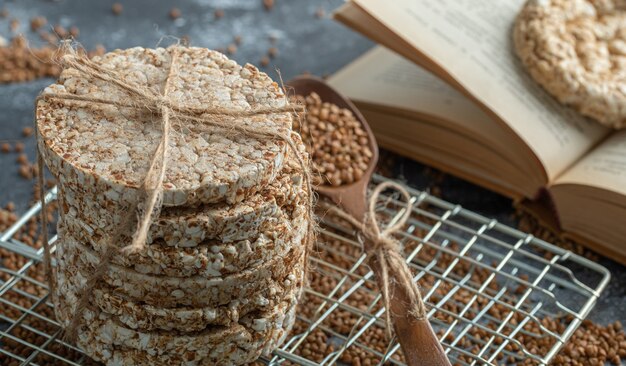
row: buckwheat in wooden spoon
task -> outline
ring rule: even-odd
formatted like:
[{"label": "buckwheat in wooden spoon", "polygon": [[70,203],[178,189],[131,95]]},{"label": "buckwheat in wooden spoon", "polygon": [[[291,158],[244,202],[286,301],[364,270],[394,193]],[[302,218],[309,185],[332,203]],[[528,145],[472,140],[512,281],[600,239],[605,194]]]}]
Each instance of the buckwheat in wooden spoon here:
[{"label": "buckwheat in wooden spoon", "polygon": [[[306,96],[314,92],[318,94],[323,102],[327,102],[351,111],[367,133],[370,151],[373,153],[366,168],[360,178],[350,183],[337,186],[323,184],[315,187],[317,191],[330,199],[348,214],[362,222],[369,210],[367,200],[367,188],[378,159],[378,147],[374,136],[365,119],[354,105],[323,81],[313,77],[299,77],[287,83],[299,95]],[[417,320],[408,306],[411,302],[405,287],[399,285],[392,273],[387,283],[390,296],[390,313],[393,326],[405,356],[406,361],[408,366],[449,366],[450,364],[427,318]],[[374,260],[372,266],[380,288],[383,288],[381,268]],[[374,245],[367,237],[363,244],[365,249]]]}]

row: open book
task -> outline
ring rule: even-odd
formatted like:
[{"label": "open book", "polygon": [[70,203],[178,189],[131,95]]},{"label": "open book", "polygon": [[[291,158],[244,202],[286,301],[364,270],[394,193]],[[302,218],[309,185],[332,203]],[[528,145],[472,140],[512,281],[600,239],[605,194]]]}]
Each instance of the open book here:
[{"label": "open book", "polygon": [[375,132],[381,146],[449,172],[518,200],[535,200],[546,192],[558,217],[559,226],[568,235],[626,264],[626,169],[626,131],[616,132],[587,119],[557,102],[529,77],[514,54],[511,31],[516,15],[525,0],[500,1],[416,0],[351,0],[335,13],[335,18],[397,53],[378,46],[331,77],[329,82],[357,104]]}]

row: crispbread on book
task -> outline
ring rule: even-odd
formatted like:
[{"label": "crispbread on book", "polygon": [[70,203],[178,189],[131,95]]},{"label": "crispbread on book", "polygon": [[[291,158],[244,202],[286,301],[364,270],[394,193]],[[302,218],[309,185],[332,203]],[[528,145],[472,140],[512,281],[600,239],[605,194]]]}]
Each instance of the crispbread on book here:
[{"label": "crispbread on book", "polygon": [[331,77],[330,83],[357,103],[384,147],[454,174],[518,200],[537,198],[542,191],[547,191],[552,200],[560,226],[567,234],[582,239],[595,249],[611,256],[626,259],[626,248],[621,238],[626,237],[626,226],[620,223],[626,216],[626,132],[614,132],[580,115],[552,98],[526,74],[513,51],[511,29],[518,11],[525,1],[502,2],[438,2],[397,0],[392,5],[373,0],[352,0],[334,14],[337,19],[405,57],[380,47],[373,49]]}]

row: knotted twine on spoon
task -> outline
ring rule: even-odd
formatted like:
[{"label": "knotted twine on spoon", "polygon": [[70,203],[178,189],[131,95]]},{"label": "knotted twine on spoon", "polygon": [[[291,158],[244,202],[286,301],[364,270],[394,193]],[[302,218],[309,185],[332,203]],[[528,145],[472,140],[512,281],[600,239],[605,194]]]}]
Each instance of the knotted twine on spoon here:
[{"label": "knotted twine on spoon", "polygon": [[[170,79],[175,73],[181,46],[172,46],[171,60],[162,94],[156,93],[149,88],[127,80],[121,75],[78,54],[67,44],[62,48],[65,55],[62,60],[64,68],[72,68],[89,79],[99,79],[129,94],[126,100],[111,100],[83,95],[50,92],[41,94],[36,100],[36,105],[41,100],[73,101],[144,110],[160,115],[161,138],[157,147],[150,160],[149,168],[140,188],[140,201],[128,211],[129,215],[110,237],[105,251],[91,276],[87,278],[85,285],[78,291],[78,301],[74,315],[65,331],[67,340],[75,341],[83,313],[90,304],[91,294],[101,278],[106,274],[114,257],[120,253],[137,253],[145,248],[148,232],[154,218],[158,217],[162,205],[163,187],[169,153],[169,140],[172,119],[197,122],[202,127],[209,127],[211,131],[227,134],[237,134],[262,140],[277,140],[285,142],[294,155],[301,168],[308,197],[308,229],[306,243],[307,254],[314,236],[313,194],[307,161],[296,145],[292,137],[295,132],[291,131],[287,134],[279,132],[270,127],[250,126],[229,117],[243,117],[279,113],[291,113],[302,111],[303,107],[288,103],[281,107],[267,107],[248,110],[233,109],[210,106],[197,107],[181,104],[168,98]],[[115,245],[121,239],[129,226],[131,215],[138,208],[138,222],[130,244],[121,248]],[[55,293],[55,284],[50,251],[45,235],[44,258],[51,293]],[[47,214],[41,216],[44,232],[48,225]],[[43,180],[43,163],[39,170],[40,187]],[[43,162],[42,151],[38,150],[38,162]],[[42,207],[45,207],[44,195],[41,195]]]},{"label": "knotted twine on spoon", "polygon": [[[402,186],[394,182],[388,181],[380,184],[372,191],[368,204],[368,210],[362,222],[348,213],[333,205],[325,205],[324,207],[330,213],[345,220],[360,232],[365,238],[364,249],[372,260],[376,261],[380,268],[380,273],[375,272],[379,279],[380,288],[386,311],[387,332],[391,339],[393,327],[391,308],[392,294],[390,294],[391,280],[406,294],[409,303],[405,305],[409,308],[408,315],[418,320],[426,320],[426,308],[419,290],[413,280],[411,272],[401,252],[401,244],[393,237],[394,233],[402,229],[410,217],[412,210],[409,192]],[[376,218],[376,205],[382,192],[389,189],[393,189],[399,192],[405,199],[404,212],[396,223],[381,230],[380,226]]]}]

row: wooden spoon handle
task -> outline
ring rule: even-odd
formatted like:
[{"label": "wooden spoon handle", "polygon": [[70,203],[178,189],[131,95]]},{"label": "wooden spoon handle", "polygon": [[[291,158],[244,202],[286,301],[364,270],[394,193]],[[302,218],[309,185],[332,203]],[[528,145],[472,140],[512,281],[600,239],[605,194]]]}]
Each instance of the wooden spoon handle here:
[{"label": "wooden spoon handle", "polygon": [[394,328],[405,357],[407,366],[451,366],[451,365],[428,320],[408,320],[393,316]]},{"label": "wooden spoon handle", "polygon": [[[386,311],[390,311],[394,329],[404,354],[407,366],[452,366],[446,355],[428,319],[418,320],[410,314],[410,309],[408,307],[409,301],[406,293],[404,287],[398,285],[392,278],[389,282],[389,288],[391,309],[386,309]],[[380,267],[374,263],[372,266],[379,284],[379,288],[382,288],[380,272]]]}]

